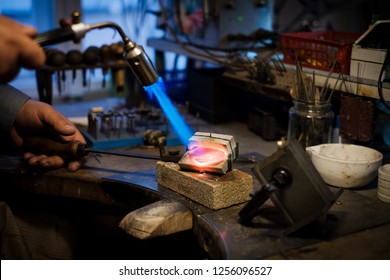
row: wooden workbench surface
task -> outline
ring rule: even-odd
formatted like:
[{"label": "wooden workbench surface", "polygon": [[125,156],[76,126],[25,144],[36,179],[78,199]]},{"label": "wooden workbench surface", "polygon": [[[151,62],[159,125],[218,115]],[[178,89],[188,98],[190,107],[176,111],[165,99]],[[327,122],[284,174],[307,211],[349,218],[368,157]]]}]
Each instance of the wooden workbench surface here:
[{"label": "wooden workbench surface", "polygon": [[[385,259],[390,258],[390,238],[388,234],[390,227],[390,205],[376,199],[375,182],[365,188],[357,190],[345,190],[336,203],[330,210],[327,221],[300,231],[292,236],[283,236],[284,227],[277,224],[272,224],[260,215],[253,226],[244,226],[238,223],[238,213],[245,204],[238,205],[215,211],[209,209],[157,184],[155,173],[155,161],[149,160],[102,155],[98,161],[91,157],[83,169],[70,173],[63,169],[42,172],[26,167],[18,157],[2,157],[0,162],[1,172],[7,179],[7,185],[12,187],[12,192],[65,197],[82,201],[93,201],[101,204],[124,208],[130,211],[164,198],[173,198],[187,206],[193,212],[194,222],[192,232],[200,247],[205,251],[207,258],[216,259]],[[236,167],[246,172],[250,172],[251,164],[243,163]],[[273,208],[269,200],[265,206]],[[254,154],[260,161],[263,156]],[[152,149],[146,152],[153,153]]]}]

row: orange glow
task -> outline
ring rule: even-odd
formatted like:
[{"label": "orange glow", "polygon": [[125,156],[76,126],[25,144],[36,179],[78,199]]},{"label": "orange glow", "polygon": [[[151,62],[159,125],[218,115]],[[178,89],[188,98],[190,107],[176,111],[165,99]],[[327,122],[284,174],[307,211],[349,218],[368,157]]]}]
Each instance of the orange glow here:
[{"label": "orange glow", "polygon": [[189,163],[195,166],[202,167],[206,167],[216,165],[228,159],[228,153],[226,147],[216,144],[210,143],[202,144],[202,146],[196,146],[187,152],[189,157]]}]

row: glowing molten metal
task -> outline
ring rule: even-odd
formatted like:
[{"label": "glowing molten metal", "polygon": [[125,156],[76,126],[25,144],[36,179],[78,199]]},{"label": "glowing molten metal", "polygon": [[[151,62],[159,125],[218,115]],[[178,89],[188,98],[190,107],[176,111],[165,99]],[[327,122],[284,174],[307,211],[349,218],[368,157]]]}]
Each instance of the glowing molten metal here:
[{"label": "glowing molten metal", "polygon": [[236,158],[237,154],[236,144],[232,136],[212,133],[197,132],[189,141],[188,150],[183,156],[179,162],[180,167],[185,170],[191,170],[201,172],[207,172],[223,174],[232,169],[232,161]]},{"label": "glowing molten metal", "polygon": [[216,148],[204,147],[198,147],[188,151],[189,159],[189,163],[199,167],[210,166],[216,165],[228,159],[228,155],[227,148],[223,149],[223,147]]}]

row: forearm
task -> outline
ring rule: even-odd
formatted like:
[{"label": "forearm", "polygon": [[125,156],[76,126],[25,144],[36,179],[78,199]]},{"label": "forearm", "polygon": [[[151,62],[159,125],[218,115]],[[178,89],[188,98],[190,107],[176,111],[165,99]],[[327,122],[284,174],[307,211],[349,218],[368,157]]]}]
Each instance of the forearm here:
[{"label": "forearm", "polygon": [[7,84],[0,84],[0,131],[1,135],[9,135],[10,132],[15,120],[17,113],[23,104],[30,98],[29,96]]}]

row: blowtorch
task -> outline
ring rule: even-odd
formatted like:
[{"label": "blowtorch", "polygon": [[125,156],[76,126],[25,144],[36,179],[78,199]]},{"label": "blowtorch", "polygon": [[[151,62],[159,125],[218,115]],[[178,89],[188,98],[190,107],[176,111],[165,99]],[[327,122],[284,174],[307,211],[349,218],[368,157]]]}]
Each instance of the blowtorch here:
[{"label": "blowtorch", "polygon": [[104,22],[93,24],[86,24],[81,22],[42,33],[40,33],[34,37],[34,41],[43,47],[46,46],[59,43],[73,40],[75,42],[83,38],[87,32],[95,29],[112,28],[116,30],[120,35],[124,44],[124,58],[137,79],[142,86],[148,86],[154,84],[158,79],[159,75],[155,67],[147,55],[142,46],[138,45],[127,37],[122,28],[114,22]]}]

